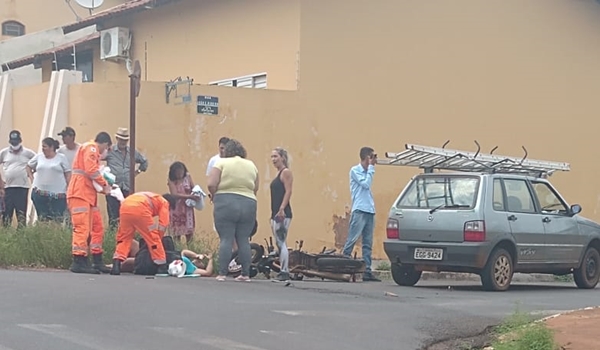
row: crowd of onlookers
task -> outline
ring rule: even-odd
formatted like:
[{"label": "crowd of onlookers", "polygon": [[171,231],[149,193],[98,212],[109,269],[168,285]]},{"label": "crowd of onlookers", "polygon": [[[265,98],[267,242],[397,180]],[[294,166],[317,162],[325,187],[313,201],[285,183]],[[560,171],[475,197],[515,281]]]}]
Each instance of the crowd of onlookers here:
[{"label": "crowd of onlookers", "polygon": [[[41,152],[37,153],[24,147],[21,132],[15,129],[9,133],[9,147],[0,150],[0,162],[3,166],[4,178],[0,178],[0,206],[4,226],[10,226],[15,215],[19,227],[25,226],[29,195],[34,206],[39,221],[52,221],[70,226],[70,215],[67,209],[67,191],[72,174],[82,170],[72,170],[73,162],[82,146],[76,140],[76,132],[72,127],[66,127],[59,134],[63,144],[50,136],[42,140]],[[255,164],[247,158],[246,149],[239,141],[222,136],[219,140],[219,153],[210,158],[206,171],[207,178],[205,187],[213,209],[214,228],[220,237],[218,280],[225,280],[232,252],[237,249],[242,272],[237,279],[243,281],[249,280],[251,252],[249,241],[258,228],[256,194],[259,189],[259,173]],[[350,170],[350,188],[353,204],[348,239],[342,253],[349,256],[357,240],[362,237],[364,259],[367,263],[367,270],[362,279],[378,281],[370,272],[370,257],[372,242],[375,210],[371,189],[376,155],[371,147],[363,147],[360,152],[361,162]],[[285,149],[277,147],[269,155],[277,173],[270,184],[271,204],[270,225],[280,253],[281,271],[277,278],[284,280],[289,279],[287,236],[292,217],[291,202],[293,176],[289,166],[289,156]],[[194,206],[188,203],[202,199],[193,190],[196,184],[184,162],[177,161],[170,165],[167,177],[169,195],[177,205],[170,205],[167,234],[179,239],[185,236],[187,242],[191,241],[196,231]],[[109,134],[102,132],[108,146],[104,147],[99,157],[115,177],[115,181],[125,198],[131,195],[130,172],[134,170],[135,176],[148,170],[148,161],[145,156],[129,147],[129,132],[127,128],[119,128],[115,134],[116,144],[112,144]],[[121,201],[107,194],[106,201],[110,229],[116,229],[119,223]],[[137,165],[137,169],[130,169],[131,156]],[[102,144],[98,140],[89,147]],[[105,188],[104,193],[108,194],[110,190]]]},{"label": "crowd of onlookers", "polygon": [[[0,162],[3,166],[4,172],[4,177],[0,179],[0,191],[3,225],[10,226],[15,215],[19,227],[26,226],[29,197],[31,199],[39,221],[55,221],[59,223],[69,223],[66,194],[71,175],[73,161],[77,152],[81,145],[75,141],[76,133],[72,127],[67,127],[57,134],[62,138],[63,146],[57,140],[51,137],[43,138],[41,146],[41,152],[37,153],[23,146],[22,136],[19,130],[14,130],[9,133],[9,146],[0,151]],[[111,171],[116,177],[116,181],[125,196],[129,194],[129,157],[130,150],[128,145],[129,135],[127,128],[119,128],[115,135],[117,142],[107,153],[104,160]],[[107,196],[107,209],[111,228],[116,228],[119,212],[119,201],[113,197]],[[146,171],[148,163],[145,157],[136,151],[135,160],[139,166],[135,173]]]}]

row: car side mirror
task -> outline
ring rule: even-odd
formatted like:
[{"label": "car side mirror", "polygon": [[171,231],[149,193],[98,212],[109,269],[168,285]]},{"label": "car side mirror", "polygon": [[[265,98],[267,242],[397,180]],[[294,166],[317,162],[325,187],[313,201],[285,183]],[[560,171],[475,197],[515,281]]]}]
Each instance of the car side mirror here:
[{"label": "car side mirror", "polygon": [[582,207],[578,204],[575,204],[571,206],[570,211],[571,209],[571,214],[574,215],[578,214],[582,211]]}]

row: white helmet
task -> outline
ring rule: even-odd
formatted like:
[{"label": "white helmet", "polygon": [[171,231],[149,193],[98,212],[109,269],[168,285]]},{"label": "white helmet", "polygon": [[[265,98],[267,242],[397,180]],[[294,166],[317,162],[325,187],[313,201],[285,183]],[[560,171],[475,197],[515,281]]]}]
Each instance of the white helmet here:
[{"label": "white helmet", "polygon": [[185,274],[186,268],[186,264],[181,260],[175,260],[169,264],[168,270],[168,274],[171,276],[177,277],[181,277]]}]

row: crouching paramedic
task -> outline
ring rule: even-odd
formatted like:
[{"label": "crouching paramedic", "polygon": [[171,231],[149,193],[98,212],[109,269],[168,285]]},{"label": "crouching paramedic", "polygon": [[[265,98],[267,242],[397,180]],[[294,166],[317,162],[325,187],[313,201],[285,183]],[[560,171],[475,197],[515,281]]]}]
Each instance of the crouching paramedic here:
[{"label": "crouching paramedic", "polygon": [[[83,143],[75,155],[72,166],[72,174],[67,191],[67,202],[70,213],[73,228],[72,241],[72,247],[73,263],[70,270],[76,273],[88,273],[92,274],[107,273],[111,271],[102,263],[104,229],[100,212],[97,203],[97,191],[93,185],[94,181],[103,187],[103,194],[109,194],[111,188],[99,172],[100,160],[105,156],[112,143],[109,133],[99,132],[94,141]],[[93,263],[91,268],[88,261],[88,240],[91,236],[89,247],[93,258]]]},{"label": "crouching paramedic", "polygon": [[[162,238],[169,224],[169,218],[170,208],[175,208],[176,204],[175,198],[169,194],[162,195],[150,192],[138,192],[128,196],[121,204],[120,209],[120,215],[115,254],[113,256],[113,262],[111,275],[120,275],[121,263],[127,259],[135,232],[139,232],[149,248],[149,252],[152,260],[158,267],[158,274],[166,274],[168,269],[166,254],[162,242]],[[154,224],[154,216],[158,216],[158,224]]]}]

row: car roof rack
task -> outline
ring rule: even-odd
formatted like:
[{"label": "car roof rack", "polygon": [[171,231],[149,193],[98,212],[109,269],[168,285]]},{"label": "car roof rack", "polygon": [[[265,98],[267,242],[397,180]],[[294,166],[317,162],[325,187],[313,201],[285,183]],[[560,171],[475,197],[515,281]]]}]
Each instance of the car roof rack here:
[{"label": "car roof rack", "polygon": [[444,148],[449,142],[448,139],[441,148],[409,144],[405,145],[406,150],[399,153],[385,152],[386,159],[378,159],[376,164],[417,167],[425,170],[425,173],[431,173],[435,170],[442,170],[464,172],[491,173],[508,173],[545,178],[552,175],[556,171],[570,171],[569,163],[527,159],[528,153],[526,147],[521,146],[525,153],[524,157],[520,158],[496,155],[492,154],[499,146],[494,147],[488,155],[480,152],[481,148],[478,142],[474,141],[477,147],[477,151],[473,152],[454,150]]}]

